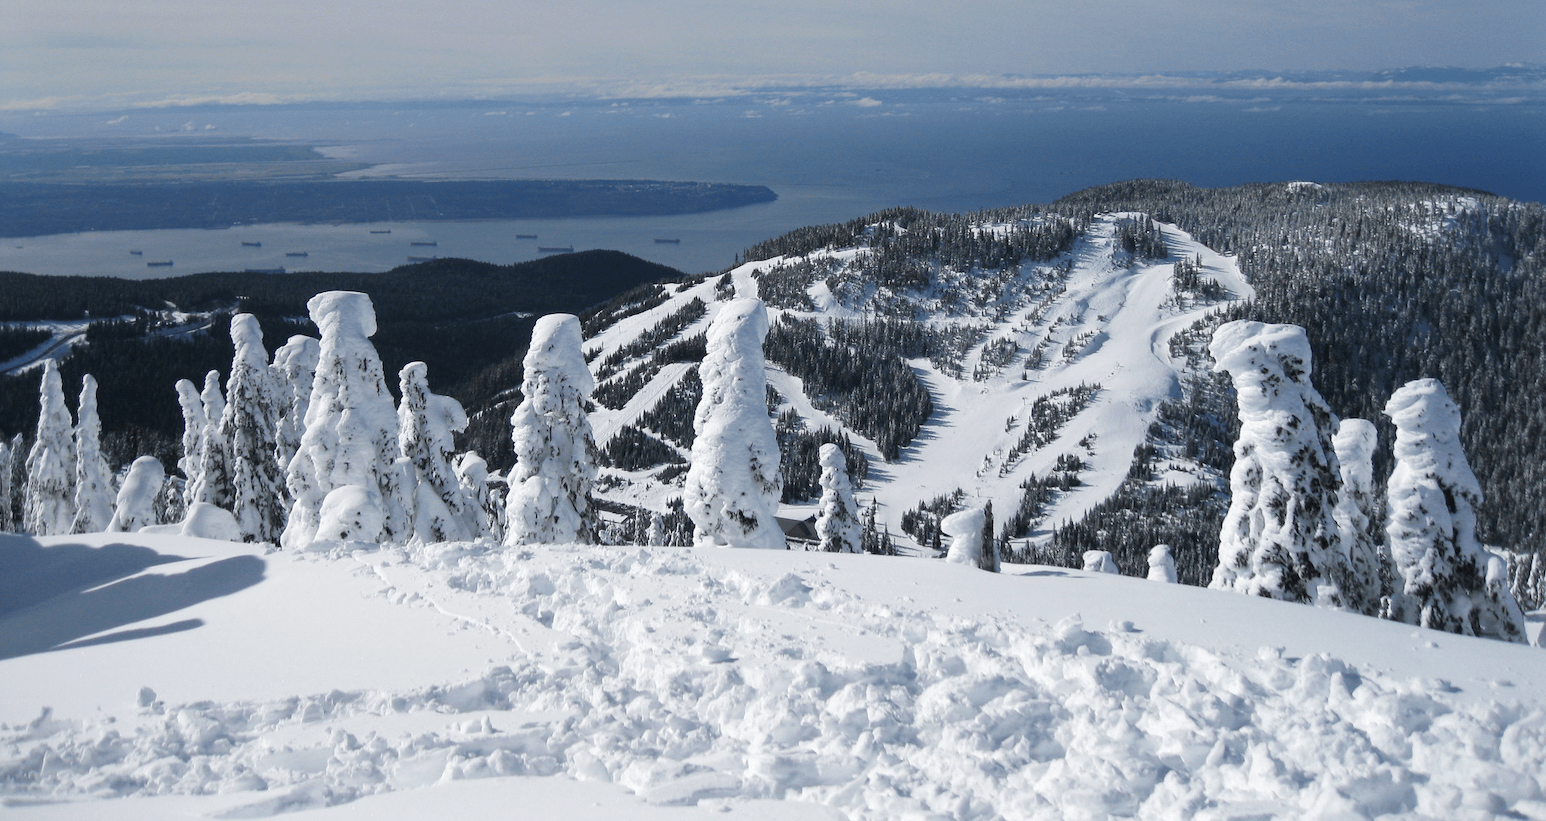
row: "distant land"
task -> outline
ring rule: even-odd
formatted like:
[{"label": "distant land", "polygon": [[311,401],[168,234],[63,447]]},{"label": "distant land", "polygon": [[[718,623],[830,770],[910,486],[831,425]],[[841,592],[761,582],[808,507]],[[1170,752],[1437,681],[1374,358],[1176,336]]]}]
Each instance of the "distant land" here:
[{"label": "distant land", "polygon": [[0,182],[0,237],[23,237],[75,232],[229,227],[236,224],[284,222],[339,224],[396,221],[511,219],[606,216],[659,216],[698,213],[774,201],[778,196],[766,186],[645,180],[524,180],[428,181],[388,180],[316,180],[294,181],[217,180],[141,183],[82,183]]}]

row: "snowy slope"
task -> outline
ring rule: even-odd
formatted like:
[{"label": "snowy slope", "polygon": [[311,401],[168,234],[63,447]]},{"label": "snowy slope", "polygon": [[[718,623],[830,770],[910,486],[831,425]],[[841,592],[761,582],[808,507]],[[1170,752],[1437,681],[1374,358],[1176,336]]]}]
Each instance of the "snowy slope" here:
[{"label": "snowy slope", "polygon": [[[1046,536],[1048,527],[1077,518],[1113,493],[1123,480],[1162,400],[1179,397],[1184,362],[1170,357],[1169,338],[1228,302],[1178,301],[1170,279],[1176,261],[1200,259],[1203,277],[1221,286],[1231,300],[1254,294],[1231,258],[1216,253],[1173,226],[1159,225],[1169,255],[1153,261],[1115,252],[1116,222],[1134,214],[1112,214],[1097,218],[1066,255],[1046,262],[1027,262],[1008,272],[941,272],[934,290],[900,295],[920,320],[936,328],[973,326],[981,339],[962,357],[963,378],[945,373],[925,358],[909,362],[928,389],[936,409],[923,431],[894,463],[884,463],[876,444],[822,409],[797,378],[770,362],[767,379],[810,428],[842,429],[871,458],[871,473],[860,499],[878,498],[883,522],[897,535],[903,513],[921,502],[961,490],[968,505],[991,501],[1001,517],[1018,506],[1026,479],[1047,476],[1060,456],[1076,456],[1084,462],[1080,485],[1056,496],[1035,536]],[[773,321],[784,315],[825,320],[859,318],[879,304],[873,289],[858,300],[834,297],[834,285],[869,249],[818,250],[805,259],[821,261],[832,273],[815,281],[808,291],[817,310],[770,309]],[[724,303],[716,300],[716,279],[684,288],[661,305],[617,323],[586,343],[587,350],[612,353],[697,297],[708,304],[708,315],[674,339],[700,334]],[[1034,402],[1083,385],[1099,385],[1095,397],[1042,448],[1016,452]],[[652,407],[686,369],[668,365],[620,411],[598,410],[595,421],[598,445]],[[780,257],[746,263],[730,272],[736,295],[756,295],[761,273],[803,260]],[[1008,340],[1020,351],[985,379],[973,378],[986,346]],[[951,292],[1003,275],[1003,294],[972,306]],[[652,503],[672,491],[645,491],[633,480],[615,495],[619,501]],[[1038,347],[1044,352],[1042,364],[1033,366],[1028,359]],[[1009,226],[984,224],[980,232],[1005,232]],[[1196,481],[1177,473],[1170,481]]]},{"label": "snowy slope", "polygon": [[1546,817],[1546,652],[1216,591],[1031,565],[1000,576],[923,559],[719,549],[545,546],[511,550],[458,544],[333,556],[274,552],[173,536],[0,538],[0,557],[30,569],[28,590],[7,587],[0,627],[0,782],[8,818],[304,817],[309,818],[533,817],[538,818],[945,818]]}]

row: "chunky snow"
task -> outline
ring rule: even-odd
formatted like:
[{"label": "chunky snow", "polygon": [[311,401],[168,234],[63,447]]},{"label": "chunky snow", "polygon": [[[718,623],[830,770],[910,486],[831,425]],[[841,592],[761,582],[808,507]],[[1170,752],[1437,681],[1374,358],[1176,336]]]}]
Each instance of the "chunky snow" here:
[{"label": "chunky snow", "polygon": [[616,817],[699,818],[720,807],[732,818],[773,818],[772,798],[805,818],[1447,818],[1540,817],[1546,810],[1546,656],[1540,650],[1270,600],[1078,570],[1007,565],[1004,575],[928,560],[840,554],[641,547],[435,545],[319,555],[143,533],[34,539],[0,536],[0,556],[34,580],[0,599],[0,786],[11,818],[270,817],[486,817],[518,807],[548,818],[587,817],[599,801]]}]

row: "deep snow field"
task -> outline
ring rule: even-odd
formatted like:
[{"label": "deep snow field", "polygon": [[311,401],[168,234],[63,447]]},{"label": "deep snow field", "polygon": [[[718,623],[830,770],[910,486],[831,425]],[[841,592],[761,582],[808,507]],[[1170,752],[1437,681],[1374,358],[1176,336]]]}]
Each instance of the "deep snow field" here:
[{"label": "deep snow field", "polygon": [[19,819],[314,818],[732,819],[913,818],[1546,818],[1546,651],[1228,593],[1058,568],[1010,565],[1002,576],[924,559],[756,550],[451,544],[324,553],[266,552],[263,547],[167,536],[0,537],[0,788],[6,816]]}]

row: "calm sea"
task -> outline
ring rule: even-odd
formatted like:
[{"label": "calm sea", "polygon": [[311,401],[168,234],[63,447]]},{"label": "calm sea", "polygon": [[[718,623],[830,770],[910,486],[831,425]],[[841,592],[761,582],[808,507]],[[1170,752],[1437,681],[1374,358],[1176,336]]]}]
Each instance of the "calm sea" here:
[{"label": "calm sea", "polygon": [[[690,272],[723,269],[748,245],[801,226],[846,220],[899,204],[952,212],[1047,201],[1091,185],[1142,177],[1178,178],[1204,187],[1266,181],[1420,180],[1469,187],[1536,202],[1546,197],[1546,104],[1533,99],[1337,95],[1206,95],[912,90],[863,92],[804,91],[710,100],[574,101],[196,108],[109,115],[0,116],[0,129],[27,136],[236,135],[309,141],[338,156],[381,165],[375,172],[425,177],[666,179],[765,184],[780,194],[778,202],[693,216],[342,225],[267,224],[212,230],[108,232],[0,240],[0,269],[49,274],[103,274],[138,278],[246,268],[381,271],[407,262],[409,256],[455,256],[504,263],[537,258],[540,246],[617,249]],[[171,260],[173,267],[148,268],[146,262]]]}]

